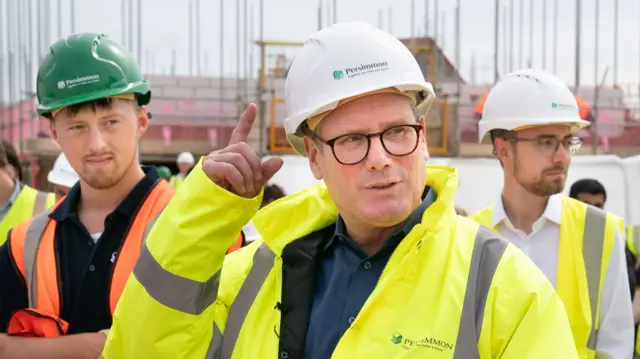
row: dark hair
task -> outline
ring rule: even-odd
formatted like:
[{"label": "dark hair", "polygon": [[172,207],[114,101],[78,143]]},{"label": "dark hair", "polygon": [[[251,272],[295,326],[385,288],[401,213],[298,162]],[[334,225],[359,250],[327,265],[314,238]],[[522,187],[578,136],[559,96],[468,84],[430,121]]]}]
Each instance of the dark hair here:
[{"label": "dark hair", "polygon": [[[72,105],[67,107],[62,111],[66,111],[69,116],[74,117],[79,113],[84,110],[89,109],[95,113],[99,110],[105,110],[110,109],[114,102],[114,100],[119,100],[130,101],[126,99],[116,99],[106,97],[108,98],[101,98],[94,100]],[[137,108],[138,106],[137,101],[131,101]]]},{"label": "dark hair", "polygon": [[19,157],[15,148],[12,143],[6,140],[2,140],[2,144],[4,148],[4,152],[6,157],[5,167],[7,164],[12,166],[16,169],[17,175],[19,180],[22,181],[22,169]]},{"label": "dark hair", "polygon": [[606,190],[603,185],[598,181],[594,179],[582,179],[575,182],[571,187],[569,196],[572,198],[577,199],[577,196],[581,193],[586,193],[594,195],[598,195],[599,194],[603,195],[605,202],[607,198]]},{"label": "dark hair", "polygon": [[283,189],[279,186],[275,184],[271,184],[264,187],[264,193],[262,201],[261,207],[263,207],[272,202],[276,200],[286,196],[286,195]]},{"label": "dark hair", "polygon": [[5,147],[4,143],[7,141],[1,141],[0,144],[0,168],[3,168],[7,166],[8,165],[8,161]]}]

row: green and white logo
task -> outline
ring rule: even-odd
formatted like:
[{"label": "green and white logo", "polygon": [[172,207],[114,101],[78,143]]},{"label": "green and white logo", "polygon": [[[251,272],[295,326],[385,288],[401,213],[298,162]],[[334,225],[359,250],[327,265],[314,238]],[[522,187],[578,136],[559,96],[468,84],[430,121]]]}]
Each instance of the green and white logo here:
[{"label": "green and white logo", "polygon": [[351,78],[371,73],[383,71],[388,70],[389,66],[387,62],[383,61],[384,62],[377,62],[366,64],[361,64],[357,66],[353,67],[348,67],[341,70],[337,70],[333,71],[333,77],[336,81],[345,77]]},{"label": "green and white logo", "polygon": [[396,332],[392,335],[391,342],[394,344],[398,344],[402,343],[403,336],[401,334]]},{"label": "green and white logo", "polygon": [[428,349],[442,352],[447,351],[452,351],[454,347],[453,344],[444,340],[429,336],[417,339],[412,339],[404,336],[398,332],[394,332],[391,337],[391,341],[394,345],[398,345],[406,350],[410,350],[420,348]]},{"label": "green and white logo", "polygon": [[67,79],[62,81],[58,81],[58,89],[69,89],[78,86],[86,85],[87,84],[96,83],[100,81],[100,76],[96,74],[92,75],[86,76],[81,76],[71,79]]},{"label": "green and white logo", "polygon": [[577,106],[576,105],[568,104],[562,104],[553,102],[551,105],[552,109],[563,110],[576,110],[577,108]]}]

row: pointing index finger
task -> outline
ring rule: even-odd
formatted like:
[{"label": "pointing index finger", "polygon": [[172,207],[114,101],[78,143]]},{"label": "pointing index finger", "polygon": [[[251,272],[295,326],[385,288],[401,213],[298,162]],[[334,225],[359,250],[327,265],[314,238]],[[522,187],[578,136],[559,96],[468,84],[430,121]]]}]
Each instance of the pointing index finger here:
[{"label": "pointing index finger", "polygon": [[238,122],[231,135],[229,146],[230,145],[243,142],[247,142],[249,134],[255,121],[257,113],[257,107],[255,104],[251,103],[243,113],[240,117]]}]

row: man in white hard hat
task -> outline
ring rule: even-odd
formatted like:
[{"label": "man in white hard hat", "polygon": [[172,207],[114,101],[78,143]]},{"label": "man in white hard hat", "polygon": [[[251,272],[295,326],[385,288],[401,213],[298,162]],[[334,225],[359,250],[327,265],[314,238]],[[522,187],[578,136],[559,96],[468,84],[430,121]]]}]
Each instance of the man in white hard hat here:
[{"label": "man in white hard hat", "polygon": [[[256,105],[250,105],[233,132],[229,146],[211,154],[194,169],[154,227],[120,301],[103,356],[107,358],[307,358],[445,358],[468,359],[577,358],[567,318],[559,298],[548,281],[528,258],[493,232],[455,214],[453,202],[457,181],[454,168],[427,165],[424,119],[417,108],[425,109],[435,96],[410,51],[393,36],[364,23],[340,23],[314,34],[299,52],[288,73],[285,96],[288,116],[284,124],[294,150],[308,158],[314,176],[325,182],[270,204],[255,215],[261,201],[263,185],[282,167],[282,159],[272,158],[263,162],[246,141],[256,116]],[[236,240],[238,232],[251,218],[262,238],[224,258],[225,250]]]},{"label": "man in white hard hat", "polygon": [[54,185],[55,189],[55,193],[58,200],[66,195],[70,189],[72,187],[79,181],[79,177],[68,161],[63,152],[57,158],[52,169],[48,174],[48,181]]},{"label": "man in white hard hat", "polygon": [[580,117],[575,97],[563,82],[555,76],[539,70],[526,69],[509,74],[492,89],[484,107],[483,117],[479,124],[479,137],[481,142],[493,142],[494,151],[504,170],[504,185],[501,196],[495,204],[472,215],[472,219],[497,231],[525,252],[542,270],[554,286],[564,303],[571,325],[576,346],[581,358],[631,358],[633,346],[633,320],[623,244],[619,231],[620,219],[601,210],[560,194],[564,188],[572,155],[578,151],[582,142],[575,133],[589,124]]},{"label": "man in white hard hat", "polygon": [[193,166],[194,166],[195,162],[194,156],[189,152],[183,152],[178,155],[176,162],[179,170],[178,174],[171,177],[170,182],[177,190],[180,187]]}]

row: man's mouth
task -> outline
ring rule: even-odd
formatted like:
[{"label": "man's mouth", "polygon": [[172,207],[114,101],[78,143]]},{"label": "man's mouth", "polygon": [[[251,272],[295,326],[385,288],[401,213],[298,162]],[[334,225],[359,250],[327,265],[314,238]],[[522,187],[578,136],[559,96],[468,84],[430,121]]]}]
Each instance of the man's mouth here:
[{"label": "man's mouth", "polygon": [[400,182],[398,181],[389,181],[387,182],[375,183],[368,186],[366,187],[369,189],[374,189],[378,190],[383,189],[387,189],[392,187],[398,184]]}]

